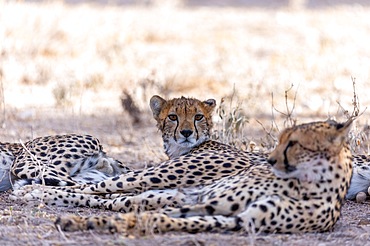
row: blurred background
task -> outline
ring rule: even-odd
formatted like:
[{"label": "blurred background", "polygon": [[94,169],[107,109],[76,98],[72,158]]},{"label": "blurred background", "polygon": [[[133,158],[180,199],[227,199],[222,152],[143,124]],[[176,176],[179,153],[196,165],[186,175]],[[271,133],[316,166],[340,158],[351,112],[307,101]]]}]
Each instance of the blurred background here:
[{"label": "blurred background", "polygon": [[[243,144],[258,140],[269,131],[276,133],[283,127],[298,122],[331,118],[343,120],[354,110],[354,100],[363,114],[357,123],[362,135],[367,128],[370,80],[370,1],[362,0],[170,0],[58,0],[51,1],[25,0],[21,1],[0,1],[0,116],[2,141],[15,141],[42,135],[69,132],[89,133],[102,138],[111,150],[117,145],[117,152],[122,153],[121,145],[148,143],[149,147],[160,145],[160,138],[155,130],[148,103],[151,96],[157,94],[163,97],[188,96],[201,99],[216,98],[219,107],[214,118],[219,127],[216,138],[221,136],[225,129],[241,135]],[[367,139],[364,133],[359,139]],[[354,83],[356,91],[354,98]]]}]

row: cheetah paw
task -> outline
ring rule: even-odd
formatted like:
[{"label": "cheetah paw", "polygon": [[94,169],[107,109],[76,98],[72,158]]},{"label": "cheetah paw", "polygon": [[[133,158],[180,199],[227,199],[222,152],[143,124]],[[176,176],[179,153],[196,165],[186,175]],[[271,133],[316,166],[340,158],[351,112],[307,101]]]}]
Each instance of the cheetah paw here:
[{"label": "cheetah paw", "polygon": [[21,201],[29,203],[30,202],[35,201],[39,201],[42,199],[43,195],[43,191],[39,189],[32,189],[32,190],[27,187],[28,188],[23,188],[16,190],[13,191],[9,197],[11,200],[16,201]]}]

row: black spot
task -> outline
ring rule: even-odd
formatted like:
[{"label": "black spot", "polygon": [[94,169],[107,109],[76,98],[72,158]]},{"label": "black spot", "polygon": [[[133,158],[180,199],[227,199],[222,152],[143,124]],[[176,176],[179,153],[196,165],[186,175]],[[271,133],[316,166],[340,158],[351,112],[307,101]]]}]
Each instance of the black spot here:
[{"label": "black spot", "polygon": [[231,201],[235,201],[234,200],[233,196],[229,196],[228,195],[227,200],[231,202]]},{"label": "black spot", "polygon": [[235,212],[236,211],[239,209],[239,204],[235,203],[231,206],[231,211]]},{"label": "black spot", "polygon": [[218,203],[219,202],[215,200],[209,203],[212,205],[217,205]]},{"label": "black spot", "polygon": [[266,202],[270,204],[273,206],[275,206],[275,202],[270,200]]},{"label": "black spot", "polygon": [[116,186],[119,188],[122,188],[123,187],[123,183],[121,182],[117,182]]},{"label": "black spot", "polygon": [[261,221],[261,226],[266,226],[266,221],[264,217]]},{"label": "black spot", "polygon": [[56,161],[52,164],[56,165],[56,166],[61,164],[61,161],[59,160],[57,161]]},{"label": "black spot", "polygon": [[151,182],[157,184],[162,182],[161,179],[155,177],[151,177],[150,180]]},{"label": "black spot", "polygon": [[173,175],[169,175],[166,177],[170,180],[176,180],[177,178],[177,176]]},{"label": "black spot", "polygon": [[136,178],[132,177],[130,177],[125,180],[128,182],[132,182],[136,181]]},{"label": "black spot", "polygon": [[259,208],[260,208],[262,212],[267,212],[268,209],[266,205],[261,204],[260,206],[259,204]]},{"label": "black spot", "polygon": [[215,209],[211,206],[206,206],[205,208],[207,212],[207,214],[212,215],[215,211]]},{"label": "black spot", "polygon": [[230,168],[232,166],[231,163],[224,163],[222,166],[225,168]]},{"label": "black spot", "polygon": [[290,229],[293,228],[293,224],[287,224],[286,227],[286,229]]},{"label": "black spot", "polygon": [[130,207],[131,205],[131,201],[129,200],[128,199],[125,203],[126,208],[127,207]]}]

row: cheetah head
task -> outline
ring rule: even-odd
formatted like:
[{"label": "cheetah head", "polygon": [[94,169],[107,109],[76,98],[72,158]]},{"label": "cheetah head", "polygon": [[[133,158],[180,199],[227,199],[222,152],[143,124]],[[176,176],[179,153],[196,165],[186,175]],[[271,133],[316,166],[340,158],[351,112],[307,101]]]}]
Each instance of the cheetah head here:
[{"label": "cheetah head", "polygon": [[154,118],[157,122],[158,129],[162,132],[162,136],[164,143],[165,153],[171,158],[173,158],[187,153],[192,149],[210,138],[210,132],[213,125],[212,120],[212,113],[216,105],[216,101],[213,99],[209,99],[205,101],[200,101],[196,99],[183,97],[166,100],[156,95],[150,99],[150,105]]},{"label": "cheetah head", "polygon": [[333,169],[333,158],[338,157],[346,144],[346,138],[353,120],[351,119],[344,123],[338,123],[334,121],[316,122],[305,124],[289,128],[282,132],[278,145],[270,155],[268,161],[273,167],[273,171],[275,175],[281,178],[297,178],[304,182],[315,182],[324,179],[329,178],[328,175],[332,175],[329,171]]}]

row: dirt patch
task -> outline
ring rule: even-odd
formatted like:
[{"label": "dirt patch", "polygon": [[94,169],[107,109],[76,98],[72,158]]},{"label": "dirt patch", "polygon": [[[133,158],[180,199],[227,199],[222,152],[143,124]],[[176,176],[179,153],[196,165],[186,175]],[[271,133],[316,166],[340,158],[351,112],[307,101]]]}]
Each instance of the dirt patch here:
[{"label": "dirt patch", "polygon": [[117,234],[113,234],[100,232],[75,232],[69,233],[58,232],[53,223],[56,217],[68,213],[72,213],[83,215],[111,214],[113,212],[87,208],[69,208],[41,207],[17,204],[9,200],[7,192],[0,195],[1,202],[0,207],[0,238],[1,245],[111,245],[146,245],[150,246],[157,245],[249,245],[253,244],[256,245],[367,245],[370,237],[370,213],[368,212],[369,202],[359,204],[349,201],[344,206],[342,212],[342,216],[332,232],[322,233],[290,234],[263,234],[249,235],[245,233],[238,232],[216,233],[203,233],[193,234],[173,232],[162,235],[150,235],[132,238],[124,238]]}]

